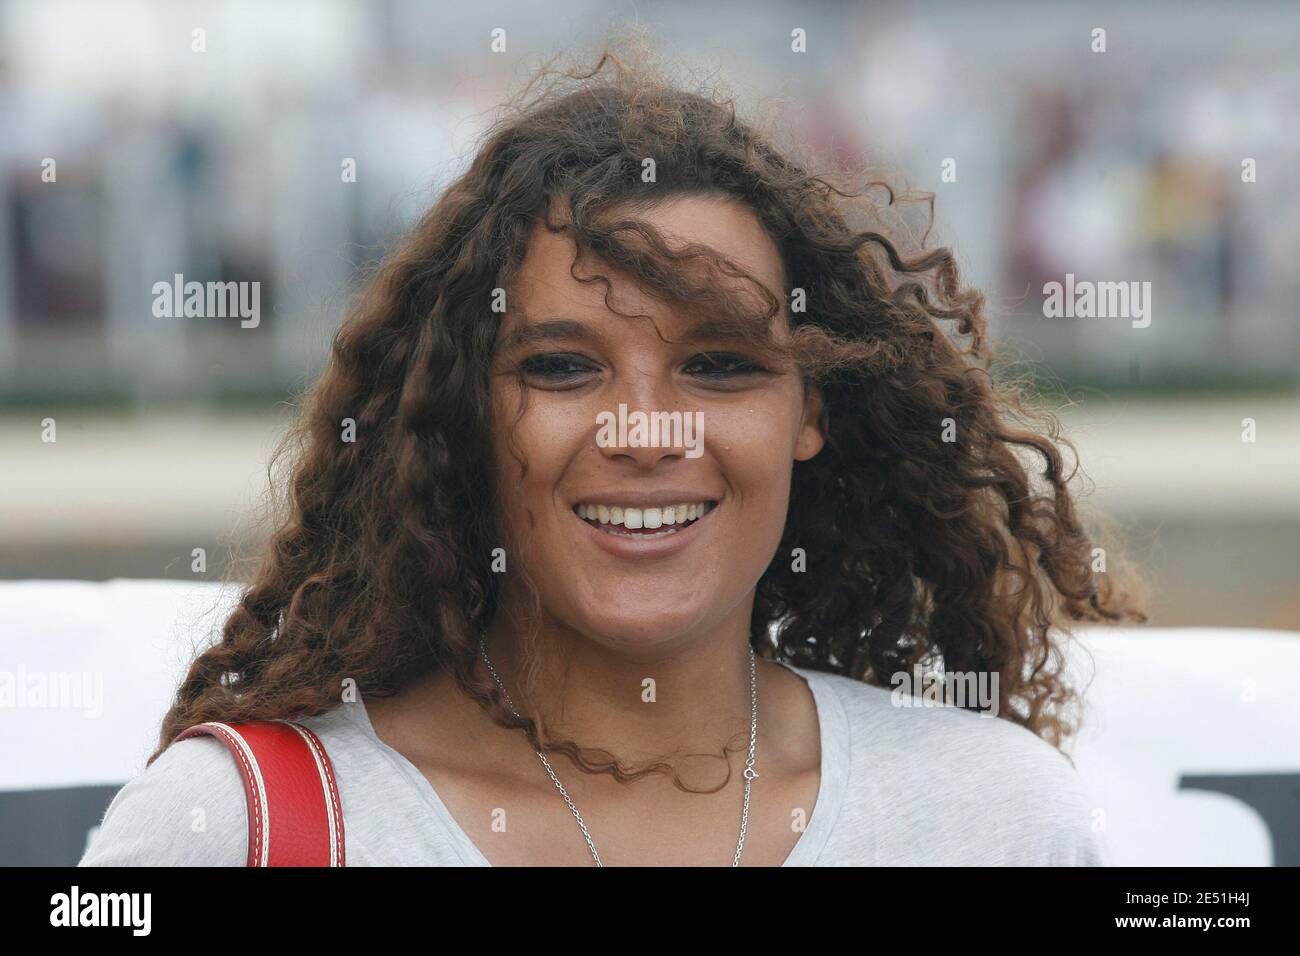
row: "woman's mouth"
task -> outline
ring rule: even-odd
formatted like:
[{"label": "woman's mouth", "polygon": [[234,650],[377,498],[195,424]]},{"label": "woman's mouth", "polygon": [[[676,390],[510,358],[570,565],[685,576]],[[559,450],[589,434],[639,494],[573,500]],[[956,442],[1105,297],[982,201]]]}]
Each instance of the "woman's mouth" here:
[{"label": "woman's mouth", "polygon": [[708,500],[661,507],[644,507],[631,504],[620,506],[579,503],[572,509],[580,519],[606,535],[644,540],[669,537],[689,527],[717,506],[717,501]]}]

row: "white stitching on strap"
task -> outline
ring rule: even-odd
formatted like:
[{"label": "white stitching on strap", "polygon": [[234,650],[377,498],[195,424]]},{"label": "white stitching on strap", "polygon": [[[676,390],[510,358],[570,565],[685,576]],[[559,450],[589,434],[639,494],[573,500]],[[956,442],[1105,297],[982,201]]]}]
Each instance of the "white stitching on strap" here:
[{"label": "white stitching on strap", "polygon": [[290,720],[282,721],[297,731],[309,748],[316,763],[326,804],[330,834],[330,867],[339,867],[339,855],[343,836],[341,828],[342,813],[334,777],[330,765],[318,738],[307,728]]},{"label": "white stitching on strap", "polygon": [[246,776],[254,782],[253,829],[254,833],[253,854],[254,866],[264,867],[269,865],[269,816],[266,812],[267,803],[265,785],[260,768],[248,742],[228,724],[214,721],[202,723],[190,729],[189,733],[197,732],[201,728],[207,728],[227,741],[243,766]]}]

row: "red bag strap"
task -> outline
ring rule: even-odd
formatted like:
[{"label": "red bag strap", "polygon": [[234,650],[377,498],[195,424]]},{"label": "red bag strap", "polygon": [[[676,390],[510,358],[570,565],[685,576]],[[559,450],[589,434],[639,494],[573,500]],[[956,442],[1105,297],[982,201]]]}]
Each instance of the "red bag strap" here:
[{"label": "red bag strap", "polygon": [[241,771],[248,803],[249,843],[247,866],[345,866],[343,816],[332,765],[318,737],[304,725],[286,720],[261,720],[238,723],[207,722],[191,726],[176,736],[175,741],[202,735],[212,735],[227,745]]}]

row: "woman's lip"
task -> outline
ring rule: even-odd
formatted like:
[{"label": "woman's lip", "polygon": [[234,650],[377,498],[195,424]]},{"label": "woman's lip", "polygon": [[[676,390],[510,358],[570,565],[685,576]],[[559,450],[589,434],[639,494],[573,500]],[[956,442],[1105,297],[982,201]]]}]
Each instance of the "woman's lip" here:
[{"label": "woman's lip", "polygon": [[613,556],[626,559],[657,558],[672,555],[686,547],[700,535],[700,525],[710,526],[710,520],[723,504],[720,500],[702,516],[674,533],[653,537],[615,535],[604,532],[580,517],[570,508],[570,513],[597,545]]}]

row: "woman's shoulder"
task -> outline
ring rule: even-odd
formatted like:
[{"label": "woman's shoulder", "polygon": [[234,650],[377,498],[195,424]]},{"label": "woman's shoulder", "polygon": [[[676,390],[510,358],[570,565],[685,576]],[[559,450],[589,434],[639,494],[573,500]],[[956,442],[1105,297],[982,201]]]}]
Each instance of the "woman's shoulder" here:
[{"label": "woman's shoulder", "polygon": [[802,673],[820,684],[841,710],[846,730],[854,747],[876,750],[894,750],[952,766],[951,761],[964,759],[986,763],[993,754],[1024,770],[1075,773],[1067,758],[1051,744],[1024,727],[1004,718],[940,702],[915,699],[892,690],[838,674],[800,669]]},{"label": "woman's shoulder", "polygon": [[116,793],[79,866],[243,866],[247,858],[248,836],[247,806],[242,777],[227,747],[214,737],[198,736],[171,743],[160,756]]},{"label": "woman's shoulder", "polygon": [[[249,832],[248,809],[243,772],[229,747],[214,735],[200,735],[173,742],[158,758],[120,789],[113,799],[79,866],[193,865],[210,866],[243,866],[247,863]],[[332,766],[343,805],[357,804],[365,811],[384,796],[369,784],[385,771],[382,749],[368,732],[362,704],[352,702],[294,721],[315,734]]]},{"label": "woman's shoulder", "polygon": [[[830,709],[830,727],[840,726],[845,739],[836,745],[850,763],[846,810],[873,815],[882,851],[888,851],[891,842],[908,833],[950,840],[947,861],[958,861],[967,851],[981,862],[1098,864],[1107,856],[1098,821],[1104,819],[1071,761],[1048,741],[1010,720],[957,707],[907,698],[895,691],[836,674],[801,671],[819,685]],[[905,857],[916,847],[895,847]]]}]

